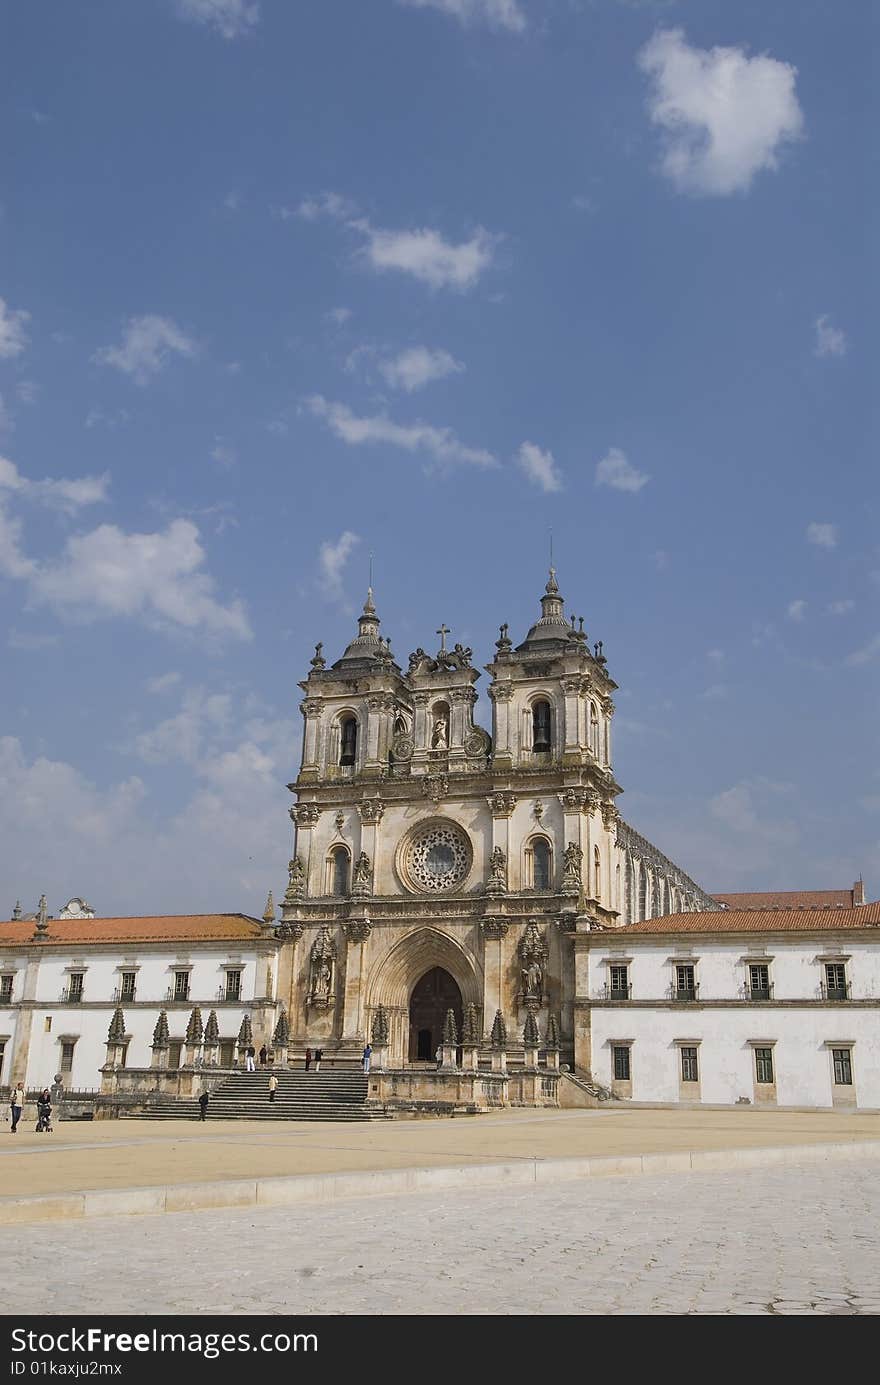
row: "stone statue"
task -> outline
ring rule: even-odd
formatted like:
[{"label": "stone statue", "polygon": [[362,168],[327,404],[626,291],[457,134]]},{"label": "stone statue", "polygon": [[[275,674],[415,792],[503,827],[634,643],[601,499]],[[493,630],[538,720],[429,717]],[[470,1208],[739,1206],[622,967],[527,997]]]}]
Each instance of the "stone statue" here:
[{"label": "stone statue", "polygon": [[583,854],[581,847],[576,843],[569,843],[565,848],[563,855],[563,879],[565,884],[579,884],[581,880],[581,869]]},{"label": "stone statue", "polygon": [[531,958],[523,967],[521,972],[523,993],[526,998],[540,998],[542,991],[543,974],[541,967],[535,958]]},{"label": "stone statue", "polygon": [[354,884],[369,884],[372,874],[372,866],[368,854],[362,851],[358,857],[354,869]]},{"label": "stone statue", "polygon": [[496,846],[493,850],[490,857],[490,878],[493,882],[506,883],[506,857],[502,848]]},{"label": "stone statue", "polygon": [[329,996],[331,980],[331,970],[329,962],[326,958],[320,958],[317,964],[314,982],[314,996],[325,999]]},{"label": "stone statue", "polygon": [[434,719],[431,740],[431,749],[444,749],[448,748],[448,736],[446,720],[444,717],[440,716]]}]

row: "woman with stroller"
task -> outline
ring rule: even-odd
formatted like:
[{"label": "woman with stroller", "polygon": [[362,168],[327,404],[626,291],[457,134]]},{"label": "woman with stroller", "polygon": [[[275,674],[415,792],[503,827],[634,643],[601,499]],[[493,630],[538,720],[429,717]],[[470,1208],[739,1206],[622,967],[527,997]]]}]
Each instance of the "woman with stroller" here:
[{"label": "woman with stroller", "polygon": [[34,1133],[53,1133],[51,1121],[51,1096],[48,1088],[44,1088],[37,1097],[37,1111],[38,1119]]}]

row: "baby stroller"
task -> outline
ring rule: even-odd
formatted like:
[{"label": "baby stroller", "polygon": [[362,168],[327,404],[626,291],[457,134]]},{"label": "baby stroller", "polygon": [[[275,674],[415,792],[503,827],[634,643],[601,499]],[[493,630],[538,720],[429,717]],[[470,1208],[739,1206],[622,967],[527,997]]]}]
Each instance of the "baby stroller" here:
[{"label": "baby stroller", "polygon": [[34,1133],[53,1133],[53,1128],[51,1122],[51,1102],[47,1093],[42,1093],[37,1100],[37,1112],[38,1118]]}]

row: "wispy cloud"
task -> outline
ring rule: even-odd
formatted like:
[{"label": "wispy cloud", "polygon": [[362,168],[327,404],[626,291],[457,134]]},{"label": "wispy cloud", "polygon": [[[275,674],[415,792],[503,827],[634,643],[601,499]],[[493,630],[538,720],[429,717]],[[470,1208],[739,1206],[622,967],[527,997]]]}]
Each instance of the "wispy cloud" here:
[{"label": "wispy cloud", "polygon": [[531,482],[547,493],[560,491],[563,487],[562,476],[551,452],[543,450],[532,442],[526,441],[521,444],[517,454],[518,465]]},{"label": "wispy cloud", "polygon": [[71,514],[85,506],[106,501],[110,479],[109,473],[72,479],[45,479],[34,481],[21,474],[15,464],[6,458],[0,457],[0,502],[5,494],[39,502]]},{"label": "wispy cloud", "polygon": [[400,5],[411,8],[424,9],[431,8],[454,17],[466,26],[475,23],[485,23],[490,27],[516,33],[524,32],[527,26],[526,15],[518,0],[397,0]]},{"label": "wispy cloud", "polygon": [[851,665],[863,665],[880,658],[880,633],[871,639],[858,650],[848,656],[847,663]]},{"label": "wispy cloud", "polygon": [[836,526],[830,523],[823,523],[813,522],[808,525],[806,531],[806,539],[813,545],[833,550],[837,545],[838,539],[838,530]]},{"label": "wispy cloud", "polygon": [[344,594],[342,582],[344,570],[352,551],[361,541],[359,536],[351,531],[345,530],[336,541],[326,540],[320,546],[318,558],[319,584],[326,595],[335,600],[341,600]]},{"label": "wispy cloud", "polygon": [[807,607],[807,602],[802,599],[797,599],[789,603],[786,613],[789,619],[797,623],[802,623],[805,618]]},{"label": "wispy cloud", "polygon": [[151,694],[161,694],[176,686],[181,681],[181,674],[176,671],[171,671],[161,675],[157,676],[148,680],[147,689]]},{"label": "wispy cloud", "polygon": [[652,122],[664,131],[665,143],[661,169],[681,192],[706,195],[724,195],[747,191],[758,172],[777,168],[779,151],[802,134],[803,116],[795,92],[796,67],[764,55],[748,58],[745,48],[716,46],[708,51],[689,45],[681,29],[659,30],[639,52],[637,63],[652,83],[647,105]]},{"label": "wispy cloud", "polygon": [[15,391],[18,398],[23,404],[28,405],[34,404],[39,396],[40,388],[38,384],[34,381],[25,379],[17,382],[15,387]]},{"label": "wispy cloud", "polygon": [[595,476],[595,484],[634,494],[639,492],[650,480],[650,476],[646,473],[638,471],[627,459],[622,450],[613,447],[596,465]]},{"label": "wispy cloud", "polygon": [[398,424],[383,414],[363,417],[355,415],[347,405],[326,400],[323,396],[317,395],[307,399],[304,404],[314,416],[322,419],[336,436],[348,444],[353,446],[382,443],[397,447],[411,453],[425,453],[440,463],[460,463],[492,468],[498,465],[497,459],[485,449],[473,448],[464,445],[450,428],[438,427],[419,422],[412,424]]},{"label": "wispy cloud", "polygon": [[335,326],[339,327],[344,326],[346,322],[350,320],[353,315],[353,311],[347,307],[336,307],[328,311],[325,315],[326,319]]},{"label": "wispy cloud", "polygon": [[425,346],[416,346],[405,350],[392,359],[380,361],[378,369],[389,386],[411,393],[434,381],[465,371],[465,366],[454,358],[448,351],[441,349],[431,349]]},{"label": "wispy cloud", "polygon": [[197,352],[196,343],[184,333],[172,319],[152,314],[128,319],[120,346],[100,348],[93,357],[97,363],[111,366],[128,375],[140,386],[146,386],[152,377],[164,368],[170,353],[191,359]]},{"label": "wispy cloud", "polygon": [[[309,196],[301,200],[293,214],[306,221],[315,221],[324,215],[336,219],[347,219],[356,215],[357,209],[354,203],[340,194],[332,191],[325,191],[318,194]],[[291,215],[282,212],[283,217]]]},{"label": "wispy cloud", "polygon": [[4,299],[0,298],[0,358],[6,359],[16,357],[23,352],[27,344],[26,324],[30,319],[30,313],[24,310],[13,310],[8,308]]},{"label": "wispy cloud", "polygon": [[212,28],[225,39],[230,40],[247,34],[259,23],[260,9],[258,0],[177,0],[177,9],[182,18]]},{"label": "wispy cloud", "polygon": [[840,616],[848,613],[855,608],[855,602],[850,599],[844,599],[835,601],[829,603],[827,608],[830,614]]},{"label": "wispy cloud", "polygon": [[469,239],[458,243],[449,242],[435,229],[396,230],[377,228],[362,220],[351,224],[367,238],[363,253],[370,266],[380,272],[395,271],[407,274],[435,289],[448,288],[465,291],[473,287],[492,262],[499,237],[481,227],[477,228]]},{"label": "wispy cloud", "polygon": [[841,357],[845,355],[848,347],[848,341],[844,331],[830,324],[828,315],[822,315],[814,322],[815,334],[814,355],[819,358],[830,357]]},{"label": "wispy cloud", "polygon": [[223,470],[230,470],[237,463],[237,453],[234,447],[219,437],[215,439],[215,446],[211,449],[210,456]]}]

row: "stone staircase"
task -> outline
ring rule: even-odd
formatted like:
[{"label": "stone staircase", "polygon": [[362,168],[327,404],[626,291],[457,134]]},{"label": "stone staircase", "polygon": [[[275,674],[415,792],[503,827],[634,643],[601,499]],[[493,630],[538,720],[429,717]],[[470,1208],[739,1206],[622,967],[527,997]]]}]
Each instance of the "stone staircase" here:
[{"label": "stone staircase", "polygon": [[[281,1068],[274,1071],[279,1081],[274,1101],[270,1102],[268,1092],[269,1072],[264,1069],[251,1073],[240,1071],[232,1074],[211,1091],[206,1120],[273,1120],[352,1121],[391,1118],[384,1110],[367,1108],[368,1078],[357,1069],[308,1072]],[[200,1112],[197,1097],[181,1099],[159,1097],[123,1118],[140,1119],[198,1119]]]}]

